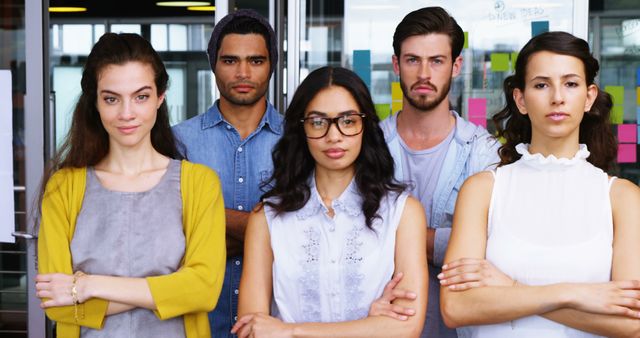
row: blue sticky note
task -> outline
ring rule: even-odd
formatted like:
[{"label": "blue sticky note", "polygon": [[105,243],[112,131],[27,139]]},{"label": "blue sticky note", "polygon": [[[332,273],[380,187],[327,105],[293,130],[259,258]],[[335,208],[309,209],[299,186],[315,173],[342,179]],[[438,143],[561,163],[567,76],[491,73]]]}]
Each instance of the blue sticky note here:
[{"label": "blue sticky note", "polygon": [[636,80],[636,84],[639,88],[640,86],[640,66],[639,68],[637,68]]},{"label": "blue sticky note", "polygon": [[640,106],[638,107],[637,108],[637,115],[636,122],[639,126],[640,124]]},{"label": "blue sticky note", "polygon": [[532,21],[531,24],[532,33],[532,37],[534,37],[540,34],[547,32],[549,32],[549,21]]},{"label": "blue sticky note", "polygon": [[353,69],[356,74],[362,79],[369,88],[371,88],[371,50],[353,50]]}]

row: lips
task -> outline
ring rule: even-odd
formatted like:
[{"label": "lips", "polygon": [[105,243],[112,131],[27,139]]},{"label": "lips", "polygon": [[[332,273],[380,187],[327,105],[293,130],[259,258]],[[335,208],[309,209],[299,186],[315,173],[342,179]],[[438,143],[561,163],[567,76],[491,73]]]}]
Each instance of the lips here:
[{"label": "lips", "polygon": [[254,86],[250,84],[238,84],[236,85],[232,85],[232,88],[236,91],[242,93],[246,93],[254,89]]},{"label": "lips", "polygon": [[131,134],[135,132],[138,128],[138,126],[124,126],[122,127],[117,127],[117,128],[121,133],[126,134]]},{"label": "lips", "polygon": [[324,151],[323,151],[327,157],[331,158],[332,159],[337,159],[341,158],[345,155],[346,151],[344,149],[338,148],[331,148]]},{"label": "lips", "polygon": [[422,83],[421,84],[417,84],[413,86],[412,87],[412,91],[423,94],[429,93],[436,92],[436,87],[430,84],[426,84]]},{"label": "lips", "polygon": [[569,114],[562,112],[553,112],[548,114],[545,116],[553,121],[562,121],[568,118],[569,118]]}]

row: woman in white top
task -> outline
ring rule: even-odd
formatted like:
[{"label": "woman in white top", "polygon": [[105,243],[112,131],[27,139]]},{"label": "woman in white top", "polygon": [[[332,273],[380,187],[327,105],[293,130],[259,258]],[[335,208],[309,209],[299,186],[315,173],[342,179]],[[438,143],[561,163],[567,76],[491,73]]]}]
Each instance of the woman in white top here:
[{"label": "woman in white top", "polygon": [[501,164],[495,172],[483,172],[472,177],[463,185],[458,198],[451,237],[441,277],[442,310],[446,325],[454,327],[476,325],[457,330],[462,337],[637,337],[640,333],[640,257],[637,250],[640,239],[640,189],[629,181],[609,177],[606,173],[616,153],[616,144],[608,122],[612,102],[609,95],[599,90],[593,82],[599,68],[585,41],[563,32],[551,32],[534,37],[523,48],[518,57],[515,74],[505,80],[506,107],[494,117],[499,133],[507,141],[500,149]]},{"label": "woman in white top", "polygon": [[[422,329],[427,299],[426,222],[421,204],[405,192],[393,179],[393,162],[384,140],[370,95],[364,82],[354,73],[344,68],[324,67],[310,73],[298,88],[285,115],[284,134],[273,152],[274,168],[270,189],[263,197],[263,203],[250,217],[245,239],[245,260],[239,294],[239,319],[232,331],[240,337],[391,337],[418,337]],[[392,278],[395,271],[404,273],[397,288],[415,290],[415,299],[395,299],[393,306],[414,308],[414,313],[399,320],[369,312],[372,303],[382,296],[385,286]]]}]

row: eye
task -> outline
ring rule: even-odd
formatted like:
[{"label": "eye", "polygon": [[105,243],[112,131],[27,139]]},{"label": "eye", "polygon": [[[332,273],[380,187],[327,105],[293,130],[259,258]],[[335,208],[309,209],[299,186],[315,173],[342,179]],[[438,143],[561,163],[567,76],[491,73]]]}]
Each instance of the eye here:
[{"label": "eye", "polygon": [[579,85],[579,83],[572,81],[570,81],[566,83],[566,86],[569,87],[578,87]]},{"label": "eye", "polygon": [[432,61],[432,62],[437,65],[443,64],[445,62],[442,59],[438,58],[437,58]]},{"label": "eye", "polygon": [[261,59],[255,59],[251,61],[252,64],[257,65],[261,65],[265,63],[265,60]]},{"label": "eye", "polygon": [[410,57],[406,59],[406,62],[410,64],[415,64],[419,62],[418,58],[414,57]]},{"label": "eye", "polygon": [[532,86],[536,89],[543,89],[547,87],[548,85],[545,83],[537,83]]},{"label": "eye", "polygon": [[221,61],[222,63],[227,65],[231,65],[235,63],[235,60],[231,59],[222,59]]},{"label": "eye", "polygon": [[145,94],[141,94],[137,96],[136,97],[136,101],[146,101],[150,96],[151,95]]},{"label": "eye", "polygon": [[324,118],[318,117],[314,117],[309,119],[308,118],[307,122],[312,128],[316,129],[320,129],[324,128],[327,124],[327,122]]},{"label": "eye", "polygon": [[104,102],[108,104],[115,104],[117,102],[117,98],[110,96],[105,96],[107,97],[103,97]]}]

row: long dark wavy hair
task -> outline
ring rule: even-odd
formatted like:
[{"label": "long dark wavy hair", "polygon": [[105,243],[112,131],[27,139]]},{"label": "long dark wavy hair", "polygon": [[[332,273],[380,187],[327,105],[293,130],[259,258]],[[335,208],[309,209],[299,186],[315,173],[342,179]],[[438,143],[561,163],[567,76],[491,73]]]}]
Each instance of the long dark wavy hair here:
[{"label": "long dark wavy hair", "polygon": [[[306,135],[300,122],[310,101],[321,91],[332,86],[339,86],[347,90],[357,102],[360,112],[366,115],[363,121],[362,145],[360,153],[355,161],[355,181],[363,200],[362,207],[367,227],[371,228],[373,220],[379,217],[377,213],[382,198],[389,192],[402,192],[406,187],[394,180],[394,163],[385,141],[370,94],[364,82],[354,73],[348,69],[337,67],[323,67],[310,73],[297,89],[285,114],[283,136],[275,146],[272,156],[275,171],[269,181],[264,183],[263,188],[273,184],[272,188],[262,196],[262,200],[279,213],[299,210],[306,204],[310,197],[309,179],[314,171],[316,164],[308,148]],[[275,198],[265,201],[269,197]]]},{"label": "long dark wavy hair", "polygon": [[[532,134],[531,122],[528,115],[524,115],[520,113],[513,97],[515,87],[524,92],[525,88],[526,69],[531,56],[537,52],[546,51],[562,55],[572,56],[581,60],[584,66],[587,86],[594,84],[594,80],[599,70],[599,63],[591,54],[587,42],[566,32],[547,32],[534,37],[522,48],[516,61],[515,74],[506,78],[503,86],[506,102],[505,108],[492,117],[499,135],[507,141],[499,148],[500,166],[517,161],[522,156],[515,151],[516,145],[520,143],[530,143]],[[597,96],[590,110],[585,113],[580,125],[579,134],[579,142],[587,145],[590,153],[588,161],[597,167],[608,172],[612,167],[617,150],[616,141],[610,126],[609,119],[612,103],[610,95],[598,88]]]},{"label": "long dark wavy hair", "polygon": [[[109,135],[102,124],[97,107],[97,87],[100,74],[108,65],[123,65],[129,62],[138,62],[151,66],[158,95],[163,95],[167,91],[169,77],[161,58],[148,41],[136,34],[123,33],[119,34],[111,33],[105,33],[93,47],[88,57],[82,74],[81,85],[82,91],[74,110],[70,129],[57,153],[50,161],[43,177],[39,202],[41,201],[45,186],[52,174],[57,170],[69,167],[78,168],[96,165],[109,153]],[[165,99],[158,109],[155,123],[151,130],[151,142],[154,149],[163,155],[179,160],[183,157],[178,151],[173,134],[170,127],[167,104]]]}]

